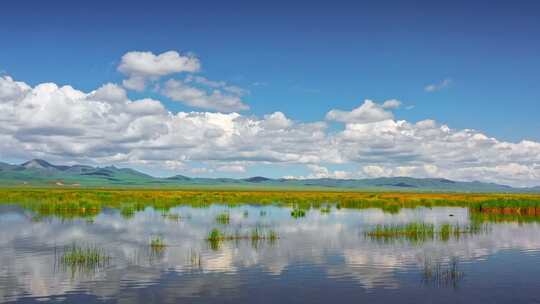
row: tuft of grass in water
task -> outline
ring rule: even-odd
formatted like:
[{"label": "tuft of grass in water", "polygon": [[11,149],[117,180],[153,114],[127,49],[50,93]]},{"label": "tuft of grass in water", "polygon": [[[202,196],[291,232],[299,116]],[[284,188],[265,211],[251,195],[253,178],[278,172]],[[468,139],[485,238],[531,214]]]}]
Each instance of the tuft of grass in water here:
[{"label": "tuft of grass in water", "polygon": [[216,216],[216,222],[219,224],[225,224],[223,225],[229,224],[230,220],[230,214],[227,212],[223,212],[225,213],[221,213]]},{"label": "tuft of grass in water", "polygon": [[243,213],[243,217],[246,218],[250,217],[249,216],[249,213],[246,209]]},{"label": "tuft of grass in water", "polygon": [[424,259],[423,280],[424,284],[433,285],[437,287],[443,287],[452,286],[453,288],[457,288],[459,283],[464,277],[464,273],[459,270],[459,262],[456,257],[452,257],[448,263],[444,263],[440,261],[434,261],[429,258]]},{"label": "tuft of grass in water", "polygon": [[110,257],[106,254],[104,250],[93,245],[80,246],[74,243],[72,246],[65,248],[63,254],[59,258],[60,264],[64,266],[68,266],[74,270],[76,269],[85,270],[94,270],[101,267],[105,266],[109,263]]},{"label": "tuft of grass in water", "polygon": [[156,252],[163,251],[167,246],[167,245],[162,237],[158,236],[150,239],[150,243],[149,244],[151,249]]},{"label": "tuft of grass in water", "polygon": [[259,216],[263,217],[267,215],[267,212],[265,210],[262,210],[259,212]]},{"label": "tuft of grass in water", "polygon": [[419,241],[432,240],[438,238],[443,241],[447,241],[452,237],[458,239],[464,234],[477,234],[486,230],[488,227],[475,223],[465,226],[446,224],[444,224],[437,228],[433,224],[421,223],[410,223],[403,225],[378,225],[372,230],[365,232],[365,235],[373,239],[391,240],[392,239],[405,239],[413,241]]},{"label": "tuft of grass in water", "polygon": [[200,252],[195,251],[197,250],[191,249],[189,253],[189,261],[191,266],[194,267],[201,268],[202,264],[202,260]]},{"label": "tuft of grass in water", "polygon": [[305,210],[301,209],[296,209],[296,208],[291,211],[291,216],[294,218],[298,218],[305,217],[306,213]]},{"label": "tuft of grass in water", "polygon": [[211,230],[207,239],[209,241],[218,241],[222,239],[222,235],[219,229],[215,228]]},{"label": "tuft of grass in water", "polygon": [[165,213],[161,215],[163,216],[162,217],[168,220],[177,222],[181,220],[183,218],[180,214],[176,213]]},{"label": "tuft of grass in water", "polygon": [[277,233],[273,230],[272,230],[268,232],[268,239],[271,241],[276,241],[279,237]]},{"label": "tuft of grass in water", "polygon": [[132,206],[125,206],[121,208],[120,213],[122,217],[126,219],[131,219],[135,214],[136,209]]},{"label": "tuft of grass in water", "polygon": [[373,230],[365,232],[366,236],[376,239],[383,239],[404,238],[413,240],[428,239],[432,239],[435,234],[435,229],[433,224],[415,223],[411,223],[404,225],[377,225]]},{"label": "tuft of grass in water", "polygon": [[384,213],[395,214],[399,213],[401,207],[396,205],[386,205],[381,208]]},{"label": "tuft of grass in water", "polygon": [[320,210],[321,213],[327,214],[331,212],[331,207],[327,205],[328,206],[321,207]]},{"label": "tuft of grass in water", "polygon": [[215,228],[210,231],[206,241],[220,241],[235,240],[248,239],[253,241],[264,240],[277,240],[279,237],[277,233],[273,230],[266,232],[258,228],[254,228],[249,234],[242,234],[238,233],[232,234],[227,234],[223,232],[216,228]]}]

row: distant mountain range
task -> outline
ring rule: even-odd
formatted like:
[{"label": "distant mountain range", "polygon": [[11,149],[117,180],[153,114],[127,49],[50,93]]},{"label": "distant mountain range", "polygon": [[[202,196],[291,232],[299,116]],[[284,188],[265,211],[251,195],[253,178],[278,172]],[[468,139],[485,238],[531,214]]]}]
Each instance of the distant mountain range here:
[{"label": "distant mountain range", "polygon": [[386,178],[358,179],[332,179],[328,178],[310,179],[275,179],[258,176],[243,179],[223,178],[193,178],[181,175],[165,178],[154,177],[129,168],[118,168],[114,166],[104,167],[95,167],[83,165],[55,165],[40,159],[34,159],[18,165],[0,163],[0,187],[24,186],[79,187],[114,187],[185,188],[194,187],[239,188],[278,188],[344,190],[350,189],[361,190],[417,191],[460,192],[540,192],[540,186],[528,188],[517,188],[499,184],[479,182],[464,182],[438,178],[384,177]]}]

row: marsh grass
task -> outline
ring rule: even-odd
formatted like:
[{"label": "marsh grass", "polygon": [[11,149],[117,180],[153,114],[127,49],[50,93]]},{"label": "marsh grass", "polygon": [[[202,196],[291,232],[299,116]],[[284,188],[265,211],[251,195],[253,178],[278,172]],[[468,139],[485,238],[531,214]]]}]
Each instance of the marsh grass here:
[{"label": "marsh grass", "polygon": [[218,224],[226,225],[230,223],[230,214],[228,212],[225,212],[218,214],[215,219]]},{"label": "marsh grass", "polygon": [[62,267],[71,269],[72,273],[78,272],[93,272],[108,265],[110,261],[110,256],[105,253],[105,250],[94,245],[84,245],[82,246],[75,243],[73,245],[65,248],[62,254],[58,257],[59,263]]},{"label": "marsh grass", "polygon": [[238,231],[232,234],[225,233],[218,229],[214,228],[208,233],[207,241],[214,245],[212,248],[218,248],[220,242],[226,241],[249,240],[253,242],[265,241],[274,242],[278,240],[279,236],[277,232],[273,230],[264,231],[263,229],[257,228],[252,229],[249,233],[245,233],[243,234]]},{"label": "marsh grass", "polygon": [[417,242],[437,239],[443,241],[447,241],[452,238],[458,239],[465,234],[477,234],[488,230],[487,226],[476,223],[472,223],[468,225],[464,226],[448,224],[444,224],[437,228],[434,224],[424,223],[410,223],[403,225],[378,225],[371,230],[364,232],[365,236],[375,240],[391,241],[392,240],[402,239]]},{"label": "marsh grass", "polygon": [[190,217],[181,216],[180,214],[176,213],[165,213],[161,215],[163,216],[162,217],[167,220],[178,222],[183,219],[189,218]]},{"label": "marsh grass", "polygon": [[387,206],[382,206],[381,208],[384,213],[394,214],[398,214],[400,212],[401,208],[400,206],[394,205],[385,205]]},{"label": "marsh grass", "polygon": [[301,209],[296,208],[291,211],[291,216],[294,218],[301,218],[306,216],[306,211],[302,209]]},{"label": "marsh grass", "polygon": [[192,267],[201,268],[202,266],[202,258],[200,252],[197,251],[193,249],[190,249],[190,251],[188,255],[188,260],[191,266]]},{"label": "marsh grass", "polygon": [[134,217],[136,211],[135,207],[130,205],[131,206],[125,206],[120,209],[120,213],[124,219],[130,219]]},{"label": "marsh grass", "polygon": [[[336,205],[336,209],[345,208],[351,209],[380,208],[385,212],[396,213],[401,208],[432,207],[440,206],[451,207],[467,207],[476,212],[492,212],[506,208],[505,213],[514,212],[519,214],[540,217],[540,194],[480,194],[462,193],[362,192],[354,192],[338,191],[334,192],[312,191],[251,191],[185,190],[129,189],[71,189],[5,188],[0,190],[0,203],[16,204],[33,211],[40,216],[55,216],[63,219],[82,218],[93,218],[104,208],[125,209],[122,213],[129,218],[133,213],[143,210],[147,207],[167,211],[171,208],[182,205],[198,208],[204,208],[214,204],[238,206],[255,202],[259,205],[274,205],[304,210],[328,204]],[[530,210],[535,210],[533,215]]]},{"label": "marsh grass", "polygon": [[163,238],[159,236],[155,236],[150,239],[149,246],[153,253],[159,253],[165,251],[167,245]]},{"label": "marsh grass", "polygon": [[484,213],[474,212],[470,214],[472,222],[480,224],[483,223],[516,223],[522,224],[531,223],[540,223],[540,216],[534,216],[514,214],[498,214]]},{"label": "marsh grass", "polygon": [[320,208],[320,212],[324,214],[327,214],[331,212],[331,206],[327,205],[325,206]]},{"label": "marsh grass", "polygon": [[440,261],[434,261],[430,258],[424,258],[424,264],[422,278],[423,283],[427,285],[431,285],[437,287],[446,287],[450,286],[456,289],[458,285],[462,280],[464,276],[463,272],[459,270],[459,261],[457,257],[452,257],[449,262],[445,263]]}]

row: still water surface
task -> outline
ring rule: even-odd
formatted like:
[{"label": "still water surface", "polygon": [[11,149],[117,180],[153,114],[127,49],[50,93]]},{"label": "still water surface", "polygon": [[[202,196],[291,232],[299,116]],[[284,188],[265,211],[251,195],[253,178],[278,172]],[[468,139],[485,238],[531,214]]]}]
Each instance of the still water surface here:
[{"label": "still water surface", "polygon": [[[180,215],[179,219],[163,216],[162,212],[148,208],[129,218],[123,217],[118,210],[107,209],[90,221],[84,219],[64,220],[52,217],[36,220],[34,213],[16,206],[0,206],[0,303],[35,303],[45,301],[75,303],[332,303],[360,302],[383,303],[540,303],[540,225],[536,223],[488,223],[488,228],[477,234],[469,234],[444,240],[413,241],[404,239],[379,240],[366,237],[365,232],[380,224],[432,223],[436,225],[447,223],[466,225],[470,222],[469,211],[464,208],[430,208],[402,209],[393,215],[378,209],[332,209],[329,214],[310,209],[303,218],[291,218],[291,209],[273,206],[244,206],[231,208],[215,205],[208,208],[176,207],[168,213]],[[111,257],[108,263],[92,269],[83,269],[60,265],[58,257],[65,248],[75,243],[96,245]],[[213,247],[206,239],[213,228],[232,233],[248,233],[256,227],[262,231],[273,230],[279,234],[277,241],[262,240],[255,243],[250,240],[224,241]],[[168,246],[162,250],[152,250],[149,245],[150,239],[161,236]],[[230,224],[216,223],[216,216],[225,211],[230,213]]]}]

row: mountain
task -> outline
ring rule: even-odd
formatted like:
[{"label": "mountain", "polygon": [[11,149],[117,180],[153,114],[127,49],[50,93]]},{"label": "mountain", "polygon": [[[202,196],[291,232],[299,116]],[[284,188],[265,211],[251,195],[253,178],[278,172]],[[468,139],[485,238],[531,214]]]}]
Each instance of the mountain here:
[{"label": "mountain", "polygon": [[114,166],[102,167],[95,167],[84,165],[56,165],[40,159],[34,159],[18,165],[14,165],[0,162],[0,187],[24,186],[79,187],[150,187],[154,188],[197,187],[239,188],[254,189],[276,188],[331,190],[415,191],[464,192],[531,192],[540,193],[540,186],[529,188],[515,188],[504,185],[475,181],[471,182],[455,181],[439,178],[386,177],[367,179],[333,179],[329,178],[307,179],[275,179],[259,176],[240,179],[226,178],[193,178],[182,175],[163,178],[154,177],[129,168],[118,168]]},{"label": "mountain", "polygon": [[54,170],[58,170],[63,171],[69,168],[69,166],[56,166],[51,164],[44,160],[38,159],[34,159],[21,164],[21,166],[27,169],[39,169]]}]

